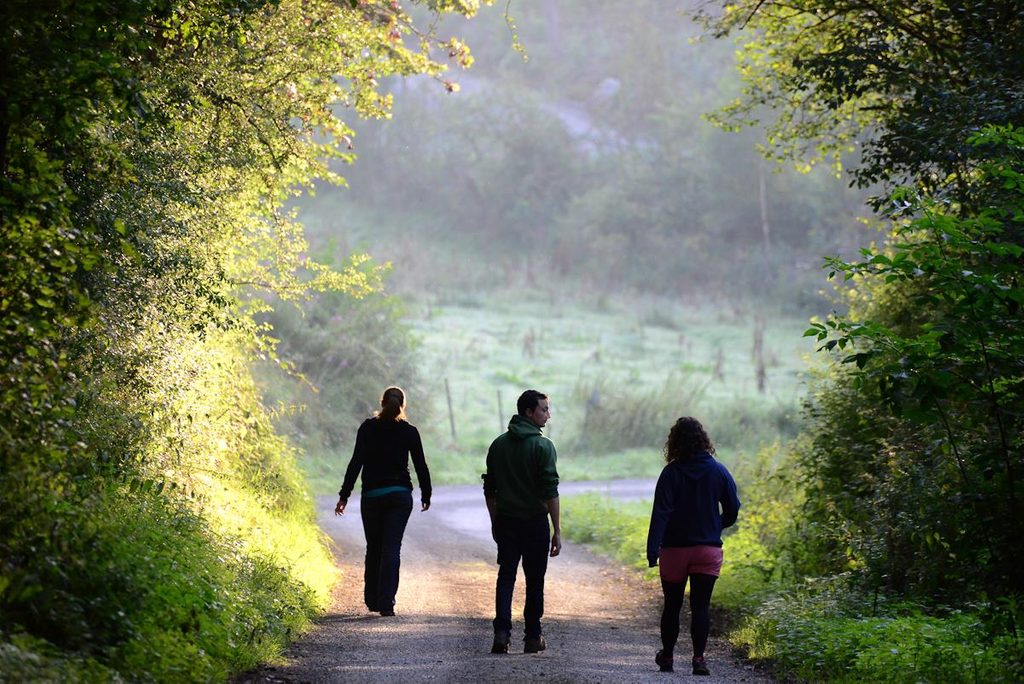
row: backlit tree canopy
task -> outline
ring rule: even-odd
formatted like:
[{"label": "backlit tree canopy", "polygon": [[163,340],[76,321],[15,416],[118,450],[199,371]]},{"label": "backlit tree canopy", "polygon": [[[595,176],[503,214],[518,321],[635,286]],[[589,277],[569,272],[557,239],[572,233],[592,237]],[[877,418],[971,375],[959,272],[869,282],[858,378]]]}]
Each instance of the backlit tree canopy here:
[{"label": "backlit tree canopy", "polygon": [[[247,368],[252,355],[272,353],[272,343],[252,315],[263,307],[261,292],[283,299],[329,288],[357,295],[377,287],[379,271],[361,258],[338,272],[307,259],[301,229],[282,206],[316,178],[340,181],[329,169],[330,160],[352,160],[348,119],[386,116],[392,101],[376,87],[385,76],[443,73],[431,51],[469,63],[464,45],[419,32],[396,2],[371,0],[12,2],[0,7],[0,422],[0,609],[5,637],[22,632],[145,679],[167,679],[178,665],[138,645],[163,643],[170,658],[197,648],[192,675],[214,680],[253,657],[259,642],[280,640],[290,628],[287,615],[305,605],[304,592],[325,593],[330,562],[308,517],[308,502],[289,447],[274,436]],[[261,595],[255,566],[282,573],[280,597]],[[423,2],[434,12],[474,13],[476,1]],[[249,624],[251,614],[278,615],[275,620]],[[196,563],[177,561],[187,546]],[[209,621],[198,646],[198,621]]]},{"label": "backlit tree canopy", "polygon": [[1020,66],[1024,61],[1024,16],[1019,3],[1010,0],[951,2],[933,0],[900,2],[799,0],[795,2],[746,0],[724,5],[721,12],[702,16],[713,35],[720,36],[743,29],[740,69],[745,81],[744,95],[722,113],[722,120],[738,124],[774,109],[768,147],[783,156],[830,156],[834,158],[859,140],[864,144],[863,160],[852,172],[861,183],[916,181],[940,182],[947,174],[960,174],[979,153],[965,141],[981,122],[999,125],[1024,121],[1024,94],[1020,87]]},{"label": "backlit tree canopy", "polygon": [[1024,160],[1020,125],[1024,120],[1024,17],[1019,2],[838,2],[753,0],[725,5],[722,13],[703,17],[715,35],[741,31],[750,39],[742,48],[743,96],[720,114],[723,122],[741,123],[754,116],[774,117],[767,148],[780,157],[836,156],[858,142],[862,157],[850,170],[855,181],[884,188],[874,205],[892,225],[885,246],[863,249],[861,261],[829,260],[829,269],[849,281],[846,312],[808,330],[840,362],[813,391],[808,407],[810,445],[798,457],[807,490],[803,539],[811,574],[856,569],[872,586],[949,601],[953,591],[985,596],[1020,592],[1024,581],[1015,550],[1020,535],[1024,413],[1021,327],[1024,202],[1020,192]]}]

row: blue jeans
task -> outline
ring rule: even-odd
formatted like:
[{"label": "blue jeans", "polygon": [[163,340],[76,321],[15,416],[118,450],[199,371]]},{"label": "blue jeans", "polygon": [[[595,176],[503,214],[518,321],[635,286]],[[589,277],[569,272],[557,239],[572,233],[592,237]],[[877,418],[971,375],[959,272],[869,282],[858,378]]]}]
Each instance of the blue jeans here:
[{"label": "blue jeans", "polygon": [[512,622],[511,616],[512,602],[518,568],[521,559],[525,577],[526,593],[524,610],[525,632],[526,637],[541,637],[541,620],[544,610],[544,582],[548,559],[550,536],[547,514],[543,514],[527,519],[521,519],[497,515],[494,522],[494,530],[498,548],[497,560],[499,569],[496,586],[496,616],[493,622],[494,631],[511,632]]},{"label": "blue jeans", "polygon": [[391,493],[376,497],[362,497],[361,502],[361,515],[366,541],[366,550],[364,576],[364,600],[367,607],[374,612],[393,609],[399,584],[400,552],[405,529],[413,507],[412,491]]}]

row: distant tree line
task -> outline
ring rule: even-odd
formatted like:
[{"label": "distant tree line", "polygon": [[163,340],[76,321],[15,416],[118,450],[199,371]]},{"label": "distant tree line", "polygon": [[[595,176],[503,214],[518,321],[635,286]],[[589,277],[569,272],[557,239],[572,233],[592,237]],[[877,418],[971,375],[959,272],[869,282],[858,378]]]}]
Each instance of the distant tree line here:
[{"label": "distant tree line", "polygon": [[[479,47],[472,73],[452,76],[462,90],[448,97],[413,81],[394,84],[401,101],[391,120],[356,126],[355,146],[366,162],[348,174],[352,192],[336,197],[328,193],[303,205],[312,217],[325,217],[336,206],[370,207],[384,228],[370,244],[386,244],[389,224],[396,233],[429,232],[432,240],[450,242],[459,253],[491,263],[498,274],[538,273],[599,292],[626,288],[678,296],[756,297],[803,310],[820,306],[817,266],[823,254],[850,253],[863,241],[863,190],[847,188],[830,167],[805,168],[807,175],[776,168],[755,153],[758,131],[726,136],[701,118],[739,93],[729,44],[689,44],[698,31],[672,3],[648,1],[626,6],[580,2],[512,3],[511,10],[528,58],[526,63],[500,42],[505,23],[501,16],[482,17],[464,28],[469,41]],[[434,274],[443,285],[446,269]]]}]

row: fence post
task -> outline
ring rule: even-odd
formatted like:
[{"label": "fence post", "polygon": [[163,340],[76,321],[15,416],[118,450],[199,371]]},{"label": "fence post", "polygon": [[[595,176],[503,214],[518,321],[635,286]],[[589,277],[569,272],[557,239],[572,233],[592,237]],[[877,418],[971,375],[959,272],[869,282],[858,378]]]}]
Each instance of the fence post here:
[{"label": "fence post", "polygon": [[755,375],[758,393],[764,394],[766,389],[766,371],[763,344],[765,322],[763,316],[757,315],[755,318],[754,336],[752,354],[755,361]]},{"label": "fence post", "polygon": [[444,380],[449,416],[451,435],[453,443],[456,442],[456,431],[452,400],[448,379],[447,376]]},{"label": "fence post", "polygon": [[501,391],[499,387],[497,390],[497,403],[499,422],[499,433],[505,429],[504,418],[502,407],[502,400]]}]

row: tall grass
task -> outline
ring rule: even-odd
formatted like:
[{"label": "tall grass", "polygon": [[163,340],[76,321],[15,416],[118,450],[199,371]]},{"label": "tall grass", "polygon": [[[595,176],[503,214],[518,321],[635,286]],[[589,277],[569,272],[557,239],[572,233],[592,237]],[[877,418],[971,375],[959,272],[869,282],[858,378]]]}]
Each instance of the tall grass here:
[{"label": "tall grass", "polygon": [[852,682],[1019,682],[1024,674],[1024,644],[1019,635],[995,628],[986,611],[974,606],[929,615],[919,606],[887,603],[863,594],[847,584],[847,578],[839,577],[801,584],[758,605],[732,637],[733,643],[748,650],[752,657],[771,660],[779,673],[809,681]]}]

